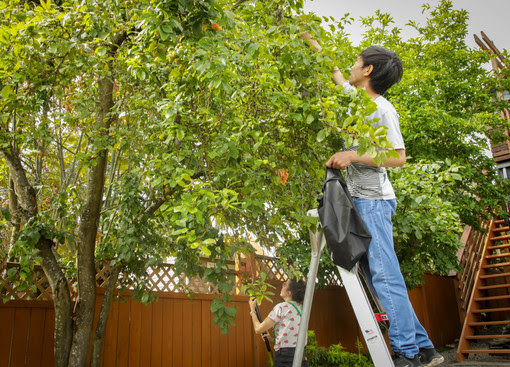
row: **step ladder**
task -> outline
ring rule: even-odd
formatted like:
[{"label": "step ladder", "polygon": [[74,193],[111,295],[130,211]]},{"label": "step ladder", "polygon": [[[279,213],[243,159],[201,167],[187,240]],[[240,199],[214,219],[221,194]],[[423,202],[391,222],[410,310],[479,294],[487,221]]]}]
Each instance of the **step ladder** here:
[{"label": "step ladder", "polygon": [[[358,271],[358,265],[350,272],[338,266],[339,275],[344,286],[353,309],[375,367],[395,367],[381,331],[378,324],[378,320],[374,312],[361,281]],[[322,252],[326,245],[326,241],[321,230],[315,233],[310,230],[310,236],[312,256],[307,280],[301,320],[301,325],[299,329],[297,345],[293,363],[293,367],[297,367],[301,366],[307,334],[312,302],[320,258]],[[318,216],[317,210],[312,210],[308,212],[309,216]],[[377,303],[378,298],[374,297]],[[383,315],[382,320],[386,320]]]},{"label": "step ladder", "polygon": [[[489,225],[487,233],[477,251],[481,253],[478,260],[473,261],[477,264],[470,264],[468,260],[464,266],[464,273],[466,273],[468,265],[476,267],[473,283],[474,283],[467,308],[462,331],[457,352],[457,358],[460,363],[474,353],[501,355],[510,355],[510,332],[505,333],[504,330],[510,326],[510,229],[504,220],[492,220]],[[490,342],[494,348],[476,348],[476,342]],[[466,248],[467,256],[473,259],[474,255],[469,253],[470,248]],[[463,280],[464,274],[459,274],[459,281]],[[473,231],[469,236],[477,236],[477,232]]]}]

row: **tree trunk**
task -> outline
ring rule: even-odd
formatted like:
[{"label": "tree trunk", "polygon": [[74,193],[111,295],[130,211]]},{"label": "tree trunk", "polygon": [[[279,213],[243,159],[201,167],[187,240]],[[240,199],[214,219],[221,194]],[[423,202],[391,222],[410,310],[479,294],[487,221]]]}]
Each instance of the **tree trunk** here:
[{"label": "tree trunk", "polygon": [[[78,301],[76,317],[76,325],[70,357],[70,366],[85,366],[91,341],[96,301],[95,258],[95,246],[103,199],[107,163],[108,147],[96,151],[96,165],[89,168],[87,186],[85,198],[85,204],[80,217],[77,240],[78,248],[77,265],[78,287]],[[94,139],[99,142],[98,146],[103,146],[108,137],[113,119],[112,109],[114,105],[113,98],[113,77],[114,71],[113,64],[110,60],[108,64],[111,74],[98,80],[98,102],[96,118]],[[107,57],[113,57],[119,47],[127,37],[126,32],[121,32],[114,37]]]},{"label": "tree trunk", "polygon": [[[104,149],[97,152],[96,165],[91,167],[89,171],[86,196],[84,208],[81,214],[77,239],[78,247],[77,266],[78,288],[78,301],[76,317],[76,326],[71,353],[70,366],[85,366],[92,334],[96,299],[95,245],[103,197],[108,150]],[[112,94],[113,90],[113,81],[107,78],[99,80],[99,100],[98,113],[96,119],[96,140],[103,140],[108,133],[111,123],[109,114],[113,104]]]},{"label": "tree trunk", "polygon": [[41,264],[52,289],[55,314],[54,349],[55,367],[68,367],[69,355],[71,348],[73,334],[72,311],[72,306],[69,286],[67,280],[58,263],[51,249],[53,242],[42,238],[37,245],[40,255],[43,260]]},{"label": "tree trunk", "polygon": [[[52,251],[53,241],[42,237],[36,245],[42,260],[41,265],[49,281],[53,294],[55,309],[55,340],[54,344],[55,366],[60,367],[64,367],[68,365],[69,354],[72,338],[72,314],[70,294],[67,281]],[[11,180],[11,196],[10,205],[10,209],[20,222],[22,221],[26,222],[38,214],[36,195],[36,191],[30,184],[27,178],[19,156],[11,153],[13,149],[9,150],[1,150],[9,169]]]},{"label": "tree trunk", "polygon": [[104,337],[114,291],[115,290],[120,271],[120,267],[118,266],[113,267],[106,287],[97,325],[92,349],[91,360],[91,367],[100,367]]}]

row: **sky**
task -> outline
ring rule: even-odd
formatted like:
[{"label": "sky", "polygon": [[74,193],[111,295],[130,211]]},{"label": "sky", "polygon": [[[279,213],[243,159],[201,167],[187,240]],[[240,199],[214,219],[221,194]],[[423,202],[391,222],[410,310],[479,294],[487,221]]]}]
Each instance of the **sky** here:
[{"label": "sky", "polygon": [[[389,14],[394,18],[395,26],[401,28],[404,38],[417,35],[411,27],[404,25],[411,19],[421,24],[425,23],[426,17],[422,13],[422,4],[428,3],[433,9],[441,0],[361,0],[356,1],[328,0],[305,0],[305,12],[312,12],[320,16],[332,16],[338,21],[346,12],[355,19],[354,23],[345,29],[351,35],[350,39],[353,44],[357,45],[361,39],[361,35],[364,29],[359,21],[359,17],[373,15],[377,9]],[[478,48],[472,35],[476,34],[481,38],[480,32],[484,31],[488,38],[492,40],[500,51],[504,49],[510,50],[510,31],[509,27],[510,15],[510,0],[452,0],[454,9],[466,9],[470,15],[468,23],[468,35],[466,39],[467,45],[473,48]]]}]

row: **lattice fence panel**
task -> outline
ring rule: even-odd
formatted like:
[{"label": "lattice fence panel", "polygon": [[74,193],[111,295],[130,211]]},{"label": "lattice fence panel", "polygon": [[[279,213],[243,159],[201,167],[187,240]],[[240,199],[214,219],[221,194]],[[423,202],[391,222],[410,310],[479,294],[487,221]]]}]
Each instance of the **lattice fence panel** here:
[{"label": "lattice fence panel", "polygon": [[16,283],[11,280],[8,275],[8,271],[12,269],[16,269],[20,266],[15,263],[7,263],[3,269],[1,269],[0,284],[0,295],[11,300],[52,300],[51,288],[49,282],[40,266],[34,266],[34,280],[32,286],[24,289],[17,286]]},{"label": "lattice fence panel", "polygon": [[[207,294],[220,294],[217,284],[205,282],[201,277],[193,277],[189,278],[182,274],[176,273],[175,264],[169,263],[158,267],[150,267],[146,270],[151,290],[159,292],[177,292]],[[246,262],[229,261],[226,265],[227,274],[234,280],[234,286],[231,292],[232,295],[243,295],[242,286],[251,281],[252,271],[255,279],[260,279],[261,273],[265,274],[267,280],[283,282],[288,279],[277,258],[256,255],[248,272]],[[22,291],[18,289],[7,275],[7,270],[20,266],[15,263],[7,263],[4,269],[1,269],[0,284],[0,294],[12,300],[52,300],[51,288],[47,279],[40,266],[35,267],[36,276],[33,287]],[[99,262],[96,266],[96,279],[97,287],[105,288],[112,270],[108,264]],[[329,285],[337,285],[341,283],[336,273],[327,274]],[[72,299],[76,299],[76,279],[68,279],[70,288],[72,292]],[[204,257],[201,264],[206,267],[214,267],[215,263]],[[129,277],[121,273],[120,277],[124,284],[129,284]]]},{"label": "lattice fence panel", "polygon": [[326,275],[326,283],[324,284],[331,286],[333,285],[338,286],[342,286],[342,283],[339,274],[335,271],[333,272],[328,272]]},{"label": "lattice fence panel", "polygon": [[287,277],[283,269],[278,266],[277,259],[269,257],[261,256],[256,256],[255,261],[256,259],[256,266],[257,272],[256,274],[259,278],[261,273],[265,273],[266,279],[280,281],[284,282],[287,278]]}]

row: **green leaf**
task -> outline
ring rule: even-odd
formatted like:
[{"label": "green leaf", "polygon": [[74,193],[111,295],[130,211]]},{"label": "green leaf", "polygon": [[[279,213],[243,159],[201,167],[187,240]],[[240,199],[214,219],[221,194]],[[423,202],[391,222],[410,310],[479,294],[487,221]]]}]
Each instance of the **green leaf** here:
[{"label": "green leaf", "polygon": [[261,44],[254,42],[256,43],[251,43],[248,47],[247,52],[249,56],[251,56],[259,49],[260,45]]},{"label": "green leaf", "polygon": [[230,317],[234,318],[236,315],[237,311],[236,309],[231,307],[227,307],[226,309],[225,307],[226,314]]},{"label": "green leaf", "polygon": [[211,304],[211,312],[216,313],[219,309],[223,307],[223,305],[220,299],[218,298],[214,298]]},{"label": "green leaf", "polygon": [[10,221],[12,217],[12,216],[8,207],[2,207],[1,210],[1,212],[4,218],[8,221]]},{"label": "green leaf", "polygon": [[18,269],[16,268],[11,268],[7,270],[7,274],[10,279],[13,280],[14,280],[17,273],[18,273]]},{"label": "green leaf", "polygon": [[200,246],[201,250],[204,255],[208,257],[211,256],[211,252],[209,248],[206,246],[202,246],[204,245]]},{"label": "green leaf", "polygon": [[97,48],[96,48],[95,52],[98,56],[102,57],[105,56],[108,50],[105,46],[101,46]]},{"label": "green leaf", "polygon": [[322,142],[328,136],[328,132],[326,128],[324,129],[322,129],[317,135],[317,139],[316,137],[317,142]]},{"label": "green leaf", "polygon": [[12,92],[10,85],[6,85],[2,88],[1,93],[3,99],[8,99]]}]

